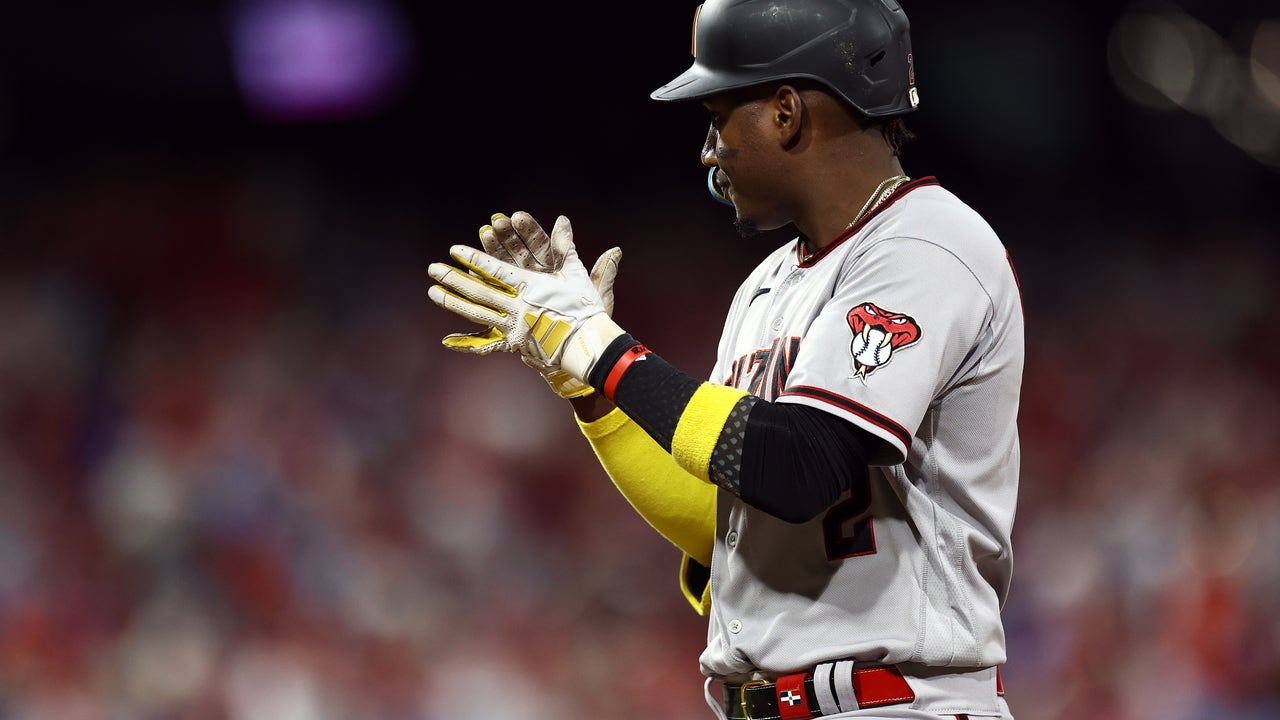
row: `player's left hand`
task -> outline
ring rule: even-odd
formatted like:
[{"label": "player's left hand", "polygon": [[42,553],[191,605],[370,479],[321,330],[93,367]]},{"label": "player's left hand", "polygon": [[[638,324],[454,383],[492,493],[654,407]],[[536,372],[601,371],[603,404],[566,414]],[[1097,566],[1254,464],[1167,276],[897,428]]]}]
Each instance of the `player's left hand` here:
[{"label": "player's left hand", "polygon": [[524,269],[540,272],[556,272],[562,269],[569,247],[572,243],[572,233],[566,217],[560,216],[549,235],[529,213],[517,210],[509,217],[501,212],[491,215],[490,224],[480,227],[479,236],[483,248],[486,253],[498,259]]},{"label": "player's left hand", "polygon": [[[516,211],[509,217],[501,213],[491,215],[491,224],[480,227],[479,236],[483,249],[490,256],[523,269],[539,272],[552,273],[560,271],[570,248],[573,244],[571,225],[566,217],[559,216],[550,236],[528,212]],[[591,269],[590,276],[608,314],[612,317],[614,306],[614,286],[622,254],[621,248],[614,247],[601,254]]]},{"label": "player's left hand", "polygon": [[479,354],[501,351],[519,353],[527,363],[545,373],[560,370],[565,345],[582,327],[591,326],[593,331],[584,335],[584,346],[575,353],[577,359],[564,369],[583,382],[596,354],[600,351],[599,342],[622,333],[609,318],[605,304],[573,247],[568,219],[561,216],[556,225],[564,228],[566,250],[561,268],[553,273],[530,271],[502,261],[477,249],[462,245],[452,246],[450,253],[452,258],[470,272],[465,272],[445,263],[433,263],[428,270],[429,275],[440,284],[429,288],[429,296],[438,306],[491,329],[478,334],[458,334],[446,336],[444,344],[454,350]]},{"label": "player's left hand", "polygon": [[[561,270],[572,242],[572,229],[567,219],[560,216],[549,235],[528,212],[517,211],[508,216],[498,212],[491,216],[490,223],[480,228],[478,234],[484,251],[492,257],[529,271],[553,273]],[[592,267],[590,277],[608,314],[612,316],[614,304],[614,286],[622,253],[621,248],[615,247],[604,252]],[[563,370],[543,370],[526,358],[522,358],[525,363],[538,370],[553,392],[566,399],[586,396],[592,392],[592,388]],[[456,335],[446,339],[446,344],[456,344],[466,336]],[[499,331],[491,327],[472,334],[481,335]]]}]

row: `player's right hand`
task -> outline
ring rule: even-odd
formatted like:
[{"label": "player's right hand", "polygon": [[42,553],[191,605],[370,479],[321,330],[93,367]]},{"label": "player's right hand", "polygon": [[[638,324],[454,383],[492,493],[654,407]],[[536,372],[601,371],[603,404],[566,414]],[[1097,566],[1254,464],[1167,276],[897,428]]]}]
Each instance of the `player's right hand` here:
[{"label": "player's right hand", "polygon": [[[529,271],[467,246],[453,245],[450,254],[466,271],[444,263],[432,263],[427,273],[440,284],[429,288],[429,298],[439,306],[476,323],[491,326],[481,333],[449,335],[443,344],[457,351],[485,354],[496,351],[518,352],[527,363],[545,373],[560,371],[562,358],[568,361],[564,367],[576,381],[584,382],[598,354],[621,330],[609,319],[605,306],[592,278],[577,256],[568,219],[560,215],[551,237],[562,236],[566,251],[560,269],[553,272]],[[601,267],[601,280],[612,274],[607,264]],[[565,348],[572,345],[573,352],[565,356]]]},{"label": "player's right hand", "polygon": [[[491,223],[480,228],[478,234],[485,252],[498,259],[524,269],[536,272],[553,273],[562,269],[572,241],[571,233],[562,230],[560,225],[555,226],[550,236],[528,212],[516,211],[510,217],[499,212],[491,216]],[[608,250],[597,259],[589,274],[608,315],[612,315],[614,307],[614,286],[622,253],[618,246]],[[565,371],[543,369],[523,356],[524,362],[540,372],[552,390],[564,398],[582,397],[591,393],[591,388]],[[472,335],[486,336],[500,331],[492,327]]]}]

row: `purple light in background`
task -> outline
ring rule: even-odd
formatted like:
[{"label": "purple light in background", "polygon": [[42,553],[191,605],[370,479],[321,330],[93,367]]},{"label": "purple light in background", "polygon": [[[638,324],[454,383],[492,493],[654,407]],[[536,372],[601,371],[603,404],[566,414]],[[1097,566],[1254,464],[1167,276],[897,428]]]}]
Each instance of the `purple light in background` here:
[{"label": "purple light in background", "polygon": [[233,5],[231,20],[233,62],[241,91],[250,109],[264,119],[281,122],[338,118],[370,114],[385,105],[400,87],[410,54],[409,39],[396,13],[381,0],[244,0]]}]

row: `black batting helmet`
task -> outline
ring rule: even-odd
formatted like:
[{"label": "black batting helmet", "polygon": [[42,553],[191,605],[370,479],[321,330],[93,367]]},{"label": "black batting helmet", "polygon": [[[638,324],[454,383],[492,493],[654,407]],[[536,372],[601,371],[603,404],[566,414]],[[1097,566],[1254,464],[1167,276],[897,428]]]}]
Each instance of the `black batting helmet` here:
[{"label": "black batting helmet", "polygon": [[702,99],[721,92],[772,81],[793,78],[810,78],[826,85],[864,115],[871,117],[891,116],[913,111],[918,104],[908,20],[897,0],[709,0],[698,7],[694,28],[694,62],[685,72],[651,94],[652,99],[666,101]]}]

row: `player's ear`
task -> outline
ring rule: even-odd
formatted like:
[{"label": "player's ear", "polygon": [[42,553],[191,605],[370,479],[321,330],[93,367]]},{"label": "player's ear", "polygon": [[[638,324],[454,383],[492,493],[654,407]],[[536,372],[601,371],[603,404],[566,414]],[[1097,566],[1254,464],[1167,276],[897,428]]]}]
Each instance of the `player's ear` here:
[{"label": "player's ear", "polygon": [[799,91],[794,85],[784,84],[777,88],[772,99],[771,108],[773,115],[771,119],[782,147],[791,148],[798,142],[805,106],[803,99]]}]

